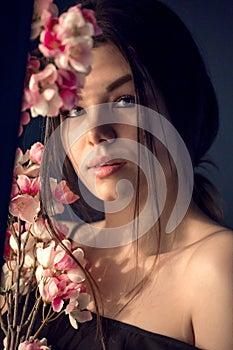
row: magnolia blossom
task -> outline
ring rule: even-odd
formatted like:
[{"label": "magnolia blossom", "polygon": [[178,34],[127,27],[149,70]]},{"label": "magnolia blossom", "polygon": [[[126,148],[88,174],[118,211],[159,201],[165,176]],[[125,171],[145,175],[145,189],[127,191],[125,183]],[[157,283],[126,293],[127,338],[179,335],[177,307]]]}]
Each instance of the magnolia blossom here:
[{"label": "magnolia blossom", "polygon": [[90,311],[84,309],[88,308],[87,307],[90,301],[90,295],[84,292],[80,294],[78,300],[74,299],[71,299],[68,305],[65,310],[65,313],[69,315],[69,319],[71,324],[73,328],[78,329],[78,322],[81,323],[92,320],[92,315]]},{"label": "magnolia blossom", "polygon": [[[27,66],[26,70],[25,81],[25,87],[29,87],[28,86],[29,82],[32,75],[38,73],[40,70],[40,64],[41,66],[39,59],[35,56],[28,54]],[[22,112],[24,113],[21,119],[26,117],[26,113],[25,115],[26,110],[30,108],[32,103],[32,99],[29,98],[28,89],[26,88],[24,91],[23,99],[22,104]]]},{"label": "magnolia blossom", "polygon": [[[19,344],[18,349],[19,350],[50,350],[51,348],[47,346],[47,341],[44,337],[43,339],[39,340],[38,339],[30,341],[27,340],[22,343]],[[8,349],[7,348],[7,337],[5,337],[4,341],[3,339],[4,350]]]},{"label": "magnolia blossom", "polygon": [[17,175],[26,175],[30,177],[37,177],[39,173],[39,165],[38,163],[34,163],[30,158],[30,150],[27,150],[24,155],[22,151],[20,148],[17,148],[16,151],[15,161],[13,177],[13,185],[17,185],[16,179],[17,180]]},{"label": "magnolia blossom", "polygon": [[89,36],[89,37],[100,34],[100,31],[96,24],[95,18],[93,16],[93,11],[86,9],[81,9],[81,5],[77,5],[72,7],[66,12],[60,15],[59,20],[59,27],[57,28],[58,34],[62,41],[66,43],[66,40],[72,37],[76,37]]},{"label": "magnolia blossom", "polygon": [[73,38],[67,39],[66,50],[55,58],[55,62],[58,67],[69,70],[74,70],[75,72],[79,72],[86,75],[90,72],[90,67],[93,62],[93,54],[91,50],[93,45],[92,38],[90,37],[81,37],[77,38]]},{"label": "magnolia blossom", "polygon": [[46,225],[46,221],[45,220],[41,218],[37,218],[32,225],[31,224],[29,228],[27,224],[26,226],[29,230],[30,228],[30,232],[38,241],[42,241],[46,243],[50,241],[51,239],[51,235],[48,230]]},{"label": "magnolia blossom", "polygon": [[64,212],[64,205],[62,204],[70,204],[74,202],[78,199],[79,199],[79,196],[73,193],[68,186],[65,180],[60,181],[62,182],[57,183],[57,180],[53,178],[50,178],[50,186],[53,197],[53,206],[48,208],[47,209],[49,215],[51,215],[60,214]]},{"label": "magnolia blossom", "polygon": [[[44,43],[39,46],[42,50],[44,55],[50,55],[46,57],[51,57],[51,55],[55,58],[55,62],[58,67],[63,69],[72,70],[86,74],[88,74],[90,70],[90,66],[93,62],[93,55],[91,50],[93,46],[92,36],[96,34],[97,25],[94,26],[94,20],[91,15],[88,17],[88,10],[85,11],[86,15],[86,19],[84,16],[80,6],[74,6],[60,16],[56,25],[52,27],[52,31],[50,35],[47,32],[47,37],[55,37],[59,42],[57,51],[52,50],[45,52],[44,47],[47,46],[47,50],[49,49],[48,44],[46,45],[46,35],[41,36],[42,42],[44,38]],[[91,22],[88,22],[90,18]]]},{"label": "magnolia blossom", "polygon": [[[17,268],[18,266],[15,260],[12,260],[7,263],[4,264],[2,268],[1,283],[1,289],[6,291],[10,289],[13,290],[16,288],[16,282],[18,277],[17,274]],[[29,286],[28,283],[33,277],[33,269],[23,266],[22,270],[21,268],[21,273],[19,277],[19,291],[21,295],[23,295],[27,294],[29,290]]]},{"label": "magnolia blossom", "polygon": [[16,180],[19,190],[21,194],[28,194],[32,196],[36,196],[38,193],[40,187],[39,178],[29,178],[28,176],[24,175],[18,175],[17,180]]},{"label": "magnolia blossom", "polygon": [[65,180],[62,180],[55,186],[54,191],[55,198],[64,204],[69,204],[75,202],[78,198],[79,200],[79,196],[73,193],[68,186]]},{"label": "magnolia blossom", "polygon": [[[80,267],[72,257],[60,245],[56,246],[55,242],[51,241],[48,246],[43,248],[41,247],[37,248],[37,257],[39,264],[36,270],[36,280],[37,278],[40,293],[44,302],[52,304],[52,307],[55,312],[60,312],[64,304],[65,299],[69,301],[68,305],[74,305],[67,310],[71,312],[78,304],[80,296],[85,290],[82,285],[85,279],[85,275]],[[72,250],[71,242],[67,240],[63,240],[62,245],[66,247],[84,268],[86,264],[83,251],[79,248]]]},{"label": "magnolia blossom", "polygon": [[35,0],[34,3],[34,7],[32,23],[31,32],[31,39],[36,39],[39,35],[42,29],[50,18],[58,15],[58,10],[57,5],[53,4],[53,0]]},{"label": "magnolia blossom", "polygon": [[38,197],[33,197],[27,194],[22,194],[24,195],[19,195],[13,198],[10,203],[9,210],[12,215],[19,218],[24,221],[29,222],[33,222],[35,217],[38,213],[40,209],[40,205]]},{"label": "magnolia blossom", "polygon": [[47,22],[45,30],[42,31],[40,36],[40,40],[39,49],[43,54],[44,56],[49,58],[54,57],[55,57],[65,50],[65,46],[62,42],[62,41],[59,37],[57,32],[59,20],[58,18],[52,18]]},{"label": "magnolia blossom", "polygon": [[29,89],[25,91],[26,98],[28,103],[31,107],[31,113],[34,118],[39,115],[46,116],[58,116],[59,110],[62,106],[63,102],[59,94],[58,87],[56,83],[57,77],[58,76],[56,67],[52,64],[48,64],[44,69],[44,70],[36,74],[32,74],[29,83]]},{"label": "magnolia blossom", "polygon": [[22,343],[21,342],[17,350],[50,350],[50,347],[47,346],[47,341],[44,337],[42,340],[38,340],[30,341],[27,340]]},{"label": "magnolia blossom", "polygon": [[[91,23],[93,27],[94,33],[94,34],[92,35],[97,36],[103,33],[101,29],[97,24],[95,17],[94,11],[90,9],[83,8],[82,11],[83,16],[85,19],[87,21]],[[81,8],[81,4],[78,4],[77,7]]]},{"label": "magnolia blossom", "polygon": [[80,91],[81,86],[77,78],[77,75],[70,71],[62,69],[59,69],[58,72],[57,84],[58,84],[60,92],[60,95],[63,101],[63,109],[67,110],[71,110],[73,107],[77,105],[78,101],[78,96],[77,96]]},{"label": "magnolia blossom", "polygon": [[29,222],[33,222],[35,217],[39,211],[40,207],[38,193],[40,185],[39,182],[39,178],[32,178],[32,179],[25,175],[18,175],[16,181],[14,178],[13,182],[11,194],[11,199],[9,209],[10,213],[14,216],[18,217],[22,220]]},{"label": "magnolia blossom", "polygon": [[34,163],[41,164],[44,149],[44,145],[38,141],[31,146],[29,153],[30,160]]},{"label": "magnolia blossom", "polygon": [[15,167],[17,164],[21,164],[22,165],[26,163],[29,159],[29,151],[28,149],[25,153],[25,155],[19,147],[16,149],[15,158]]}]

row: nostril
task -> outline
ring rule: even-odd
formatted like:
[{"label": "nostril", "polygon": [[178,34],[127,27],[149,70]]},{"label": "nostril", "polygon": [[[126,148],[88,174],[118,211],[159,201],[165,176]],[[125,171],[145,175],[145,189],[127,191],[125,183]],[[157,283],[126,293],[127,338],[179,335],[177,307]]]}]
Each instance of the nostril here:
[{"label": "nostril", "polygon": [[94,128],[87,133],[88,141],[89,143],[94,145],[97,144],[104,142],[113,143],[116,138],[116,133],[114,129],[114,128],[108,126],[108,128],[104,127],[100,126],[102,127],[98,127]]}]

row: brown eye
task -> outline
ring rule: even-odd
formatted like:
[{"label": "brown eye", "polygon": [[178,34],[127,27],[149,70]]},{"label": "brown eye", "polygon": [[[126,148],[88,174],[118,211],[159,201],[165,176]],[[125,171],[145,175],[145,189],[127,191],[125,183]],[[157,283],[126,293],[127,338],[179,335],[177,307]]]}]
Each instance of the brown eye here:
[{"label": "brown eye", "polygon": [[120,97],[113,103],[113,107],[116,108],[130,108],[135,106],[135,97],[131,95],[125,95]]},{"label": "brown eye", "polygon": [[70,111],[69,112],[67,115],[68,118],[77,118],[82,116],[86,113],[85,109],[79,106],[78,106],[74,108]]}]

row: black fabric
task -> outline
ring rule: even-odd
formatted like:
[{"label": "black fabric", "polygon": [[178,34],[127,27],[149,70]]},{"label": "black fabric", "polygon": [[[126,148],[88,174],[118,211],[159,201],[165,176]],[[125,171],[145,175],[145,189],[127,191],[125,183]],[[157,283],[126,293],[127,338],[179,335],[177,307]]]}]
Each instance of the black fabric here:
[{"label": "black fabric", "polygon": [[[106,318],[101,318],[105,341],[107,350],[157,350],[193,350],[198,348],[175,339],[165,336],[159,334],[155,334],[127,324]],[[79,329],[77,330],[70,326],[68,316],[64,316],[48,325],[40,335],[40,339],[42,335],[46,337],[53,350],[102,350],[99,333],[97,332],[96,321],[96,316],[93,314],[93,320],[79,325]]]}]

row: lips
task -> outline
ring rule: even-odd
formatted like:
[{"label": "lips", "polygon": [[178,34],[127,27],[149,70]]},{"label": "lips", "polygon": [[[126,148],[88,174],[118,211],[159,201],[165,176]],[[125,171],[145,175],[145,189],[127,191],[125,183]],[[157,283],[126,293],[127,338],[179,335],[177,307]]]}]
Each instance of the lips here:
[{"label": "lips", "polygon": [[109,176],[121,169],[126,163],[126,162],[120,159],[111,159],[110,161],[108,157],[99,157],[91,160],[88,165],[88,169],[92,170],[97,178],[104,178]]}]

